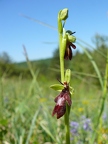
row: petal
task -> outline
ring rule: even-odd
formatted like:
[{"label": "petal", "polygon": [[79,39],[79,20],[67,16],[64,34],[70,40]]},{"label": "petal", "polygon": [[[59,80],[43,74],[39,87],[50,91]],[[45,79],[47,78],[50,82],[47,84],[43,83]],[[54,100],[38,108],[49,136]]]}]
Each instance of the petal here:
[{"label": "petal", "polygon": [[64,105],[66,100],[65,100],[64,96],[62,97],[59,99],[58,99],[57,103],[59,106],[63,106]]},{"label": "petal", "polygon": [[53,100],[57,103],[58,100],[63,97],[64,93],[62,92]]},{"label": "petal", "polygon": [[56,113],[57,115],[57,119],[58,119],[64,115],[66,111],[66,104],[62,106],[56,105],[54,108],[52,115],[53,117]]},{"label": "petal", "polygon": [[55,105],[54,110],[53,108],[52,116],[54,116],[57,112],[59,109],[59,105]]},{"label": "petal", "polygon": [[72,43],[69,45],[74,49],[76,49],[76,46]]},{"label": "petal", "polygon": [[72,58],[72,51],[70,46],[68,46],[65,51],[65,53],[64,57],[67,61],[68,59],[71,60]]},{"label": "petal", "polygon": [[66,93],[65,91],[64,97],[69,106],[71,106],[72,102],[70,97],[70,93],[67,91]]},{"label": "petal", "polygon": [[60,106],[64,105],[65,103],[66,101],[70,107],[72,102],[70,96],[69,88],[64,88],[60,94],[55,98],[55,102]]},{"label": "petal", "polygon": [[69,54],[69,60],[73,59],[72,58],[72,50],[70,46],[69,46],[68,50],[69,48],[68,52],[69,50],[68,56]]},{"label": "petal", "polygon": [[57,119],[58,119],[64,115],[66,111],[66,105],[62,106],[60,106],[60,109],[57,113]]}]

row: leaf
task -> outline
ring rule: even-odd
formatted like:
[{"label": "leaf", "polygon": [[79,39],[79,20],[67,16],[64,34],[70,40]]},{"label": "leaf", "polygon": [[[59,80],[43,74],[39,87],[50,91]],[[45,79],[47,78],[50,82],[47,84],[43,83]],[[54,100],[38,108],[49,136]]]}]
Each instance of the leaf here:
[{"label": "leaf", "polygon": [[63,85],[59,84],[53,84],[55,85],[51,85],[50,88],[55,89],[53,90],[59,91],[63,90],[64,86],[63,88]]}]

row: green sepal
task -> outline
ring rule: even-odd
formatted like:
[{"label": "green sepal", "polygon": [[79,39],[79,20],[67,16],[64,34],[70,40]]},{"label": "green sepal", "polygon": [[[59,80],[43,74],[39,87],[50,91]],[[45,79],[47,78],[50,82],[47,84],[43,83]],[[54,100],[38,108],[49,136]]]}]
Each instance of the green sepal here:
[{"label": "green sepal", "polygon": [[72,35],[71,36],[68,32],[67,34],[66,32],[68,41],[74,43],[76,41],[76,37]]},{"label": "green sepal", "polygon": [[53,90],[59,91],[63,90],[64,86],[60,84],[53,84],[55,85],[51,85],[50,88],[55,89]]},{"label": "green sepal", "polygon": [[64,80],[68,83],[70,83],[71,75],[71,70],[69,69],[67,69],[65,73],[65,77]]},{"label": "green sepal", "polygon": [[74,88],[70,86],[69,87],[71,96],[72,95],[74,94]]}]

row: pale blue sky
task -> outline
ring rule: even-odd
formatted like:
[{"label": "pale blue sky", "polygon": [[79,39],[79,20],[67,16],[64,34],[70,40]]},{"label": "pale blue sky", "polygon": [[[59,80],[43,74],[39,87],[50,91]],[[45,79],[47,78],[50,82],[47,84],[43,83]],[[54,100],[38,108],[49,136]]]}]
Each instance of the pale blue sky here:
[{"label": "pale blue sky", "polygon": [[[76,32],[75,36],[91,44],[92,43],[91,39],[97,32],[101,35],[107,35],[108,37],[108,0],[64,0],[66,1],[60,0],[38,0],[40,1],[32,0],[0,0],[0,53],[4,51],[8,53],[13,59],[15,62],[25,61],[25,58],[23,54],[23,50],[22,45],[24,44],[26,47],[30,60],[47,58],[52,56],[53,52],[57,48],[58,44],[58,35],[57,31],[44,26],[34,22],[21,16],[20,14],[23,14],[32,18],[42,21],[51,25],[55,27],[57,27],[57,17],[58,11],[64,8],[68,8],[69,10],[69,17],[66,23],[66,29],[69,29]],[[55,44],[46,44],[42,42],[55,42]],[[81,49],[78,46],[77,49]]]}]

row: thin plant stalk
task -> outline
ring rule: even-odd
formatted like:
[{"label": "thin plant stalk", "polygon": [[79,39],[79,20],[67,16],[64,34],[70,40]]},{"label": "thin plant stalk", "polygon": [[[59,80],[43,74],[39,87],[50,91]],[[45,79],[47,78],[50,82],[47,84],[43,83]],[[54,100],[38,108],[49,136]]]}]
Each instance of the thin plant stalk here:
[{"label": "thin plant stalk", "polygon": [[102,77],[98,68],[95,62],[92,57],[89,53],[81,44],[77,42],[77,44],[81,46],[81,47],[84,51],[88,57],[90,59],[93,66],[96,72],[99,79],[100,84],[103,92],[102,94],[102,98],[101,98],[99,110],[100,110],[96,118],[96,121],[94,125],[94,129],[92,138],[90,142],[92,144],[94,143],[97,137],[97,130],[100,123],[100,120],[103,113],[106,99],[107,94],[107,90],[108,76],[108,50],[107,53],[107,60],[106,64],[105,75],[104,81],[103,83]]},{"label": "thin plant stalk", "polygon": [[56,84],[55,84],[50,87],[56,90],[60,90],[61,92],[55,99],[56,105],[53,110],[52,115],[53,117],[56,113],[57,115],[57,119],[58,119],[64,115],[64,119],[66,135],[66,144],[70,144],[70,127],[69,120],[70,108],[72,103],[71,98],[72,91],[72,87],[69,86],[71,74],[71,70],[69,69],[68,68],[65,72],[64,63],[64,59],[69,60],[73,59],[72,58],[72,52],[71,47],[75,49],[77,47],[73,44],[76,40],[76,39],[72,34],[76,33],[69,30],[65,31],[64,27],[66,20],[68,17],[68,9],[66,8],[64,9],[59,11],[58,16],[58,26],[59,44],[59,49],[60,67],[61,80],[60,82],[62,85],[62,87]]},{"label": "thin plant stalk", "polygon": [[96,63],[93,59],[93,58],[90,54],[86,49],[86,48],[79,43],[77,41],[77,43],[84,51],[87,56],[90,60],[94,68],[97,75],[99,79],[100,84],[103,91],[103,84],[102,77],[100,73],[99,69]]},{"label": "thin plant stalk", "polygon": [[61,56],[62,43],[62,38],[60,33],[59,36],[59,48],[60,60],[60,66],[61,78],[61,82],[65,81],[64,80],[64,60]]},{"label": "thin plant stalk", "polygon": [[96,128],[97,130],[100,123],[100,120],[104,110],[106,99],[107,95],[108,91],[107,93],[108,78],[108,49],[107,51],[107,58],[106,65],[105,74],[103,88],[103,92],[101,100],[100,110],[97,118],[96,121],[94,128],[94,131],[93,136],[91,142],[91,144],[93,144],[94,143],[97,136]]},{"label": "thin plant stalk", "polygon": [[[59,40],[59,53],[60,57],[59,55],[60,59],[60,68],[61,78],[61,82],[64,82],[64,72],[65,74],[64,67],[64,51],[63,51],[66,47],[66,39],[63,39],[63,37],[62,33],[63,29],[61,30],[60,30],[62,26],[61,25],[61,21],[59,20],[59,16],[58,19],[58,26]],[[66,112],[64,116],[65,127],[66,133],[66,144],[70,144],[70,133],[69,118],[69,107],[67,103],[66,104]]]},{"label": "thin plant stalk", "polygon": [[[69,110],[68,112],[69,107],[66,103],[66,112],[64,116],[65,125],[66,135],[66,144],[70,144],[70,133],[69,120]],[[64,60],[61,56],[60,54],[60,65],[61,79],[62,83],[64,80]],[[62,49],[61,46],[62,48],[62,44],[61,40],[63,39],[59,38],[60,40],[60,46],[59,44],[60,49]]]}]

